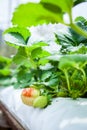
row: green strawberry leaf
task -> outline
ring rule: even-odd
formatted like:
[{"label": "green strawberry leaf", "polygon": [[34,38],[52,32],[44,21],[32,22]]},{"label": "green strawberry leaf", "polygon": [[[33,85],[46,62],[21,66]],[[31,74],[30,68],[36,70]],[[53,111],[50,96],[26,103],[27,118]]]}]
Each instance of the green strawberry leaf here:
[{"label": "green strawberry leaf", "polygon": [[[17,8],[16,9],[13,14],[12,22],[14,25],[18,25],[23,27],[27,27],[29,26],[41,24],[46,23],[51,23],[49,22],[56,23],[54,22],[58,23],[59,21],[63,22],[61,10],[60,11],[59,7],[56,7],[56,6],[51,4],[47,5],[46,6],[44,2],[44,4],[42,3],[37,3],[39,4],[35,3],[26,3],[28,4],[23,4],[21,5]],[[48,8],[52,9],[51,10],[51,11],[48,9],[46,9]],[[56,9],[57,13],[55,13],[55,11]],[[44,8],[45,7],[43,6],[48,7],[46,8]],[[55,10],[54,8],[55,7]]]},{"label": "green strawberry leaf", "polygon": [[27,42],[30,36],[30,33],[28,29],[23,27],[20,27],[16,26],[18,27],[14,27],[8,28],[8,29],[4,31],[5,39],[6,42],[8,43],[8,42],[13,45],[22,46],[26,46],[27,44]]}]

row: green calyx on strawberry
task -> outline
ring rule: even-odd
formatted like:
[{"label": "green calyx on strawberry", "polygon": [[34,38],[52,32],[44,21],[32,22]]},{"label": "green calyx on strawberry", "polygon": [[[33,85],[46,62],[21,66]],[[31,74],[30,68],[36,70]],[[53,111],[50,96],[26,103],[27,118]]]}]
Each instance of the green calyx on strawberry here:
[{"label": "green calyx on strawberry", "polygon": [[39,96],[36,98],[35,99],[33,103],[33,107],[44,108],[48,103],[48,101],[47,96]]}]

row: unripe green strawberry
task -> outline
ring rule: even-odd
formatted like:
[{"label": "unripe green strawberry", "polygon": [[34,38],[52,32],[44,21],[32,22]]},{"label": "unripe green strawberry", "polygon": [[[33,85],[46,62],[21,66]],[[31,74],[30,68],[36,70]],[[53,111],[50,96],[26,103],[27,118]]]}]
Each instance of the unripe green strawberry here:
[{"label": "unripe green strawberry", "polygon": [[67,97],[67,92],[63,91],[59,91],[57,95],[59,97]]},{"label": "unripe green strawberry", "polygon": [[36,107],[40,108],[44,108],[47,104],[48,103],[47,96],[39,96],[36,98],[35,99],[33,103],[33,106]]}]

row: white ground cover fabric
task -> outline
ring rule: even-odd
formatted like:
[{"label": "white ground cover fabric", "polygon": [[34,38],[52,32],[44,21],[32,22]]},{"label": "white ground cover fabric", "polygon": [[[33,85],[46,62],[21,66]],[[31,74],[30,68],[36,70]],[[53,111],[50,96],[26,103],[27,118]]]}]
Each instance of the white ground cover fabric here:
[{"label": "white ground cover fabric", "polygon": [[0,99],[6,106],[11,113],[19,120],[22,125],[27,127],[27,129],[26,130],[30,129],[28,130],[87,130],[87,99],[81,98],[75,100],[68,98],[55,98],[52,103],[52,104],[47,107],[44,109],[35,108],[27,106],[23,104],[20,97],[21,91],[22,90],[15,89],[12,87],[8,87],[1,91],[0,92]]}]

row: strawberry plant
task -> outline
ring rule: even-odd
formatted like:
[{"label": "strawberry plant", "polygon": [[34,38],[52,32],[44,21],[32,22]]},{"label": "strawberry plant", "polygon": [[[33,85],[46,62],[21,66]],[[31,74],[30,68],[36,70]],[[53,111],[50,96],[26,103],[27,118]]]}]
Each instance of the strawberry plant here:
[{"label": "strawberry plant", "polygon": [[12,79],[11,81],[12,77],[12,71],[11,66],[12,60],[9,58],[2,56],[0,56],[0,86],[7,86],[13,84]]},{"label": "strawberry plant", "polygon": [[[79,16],[74,20],[73,21],[72,13],[72,9],[76,1],[70,0],[58,0],[60,1],[54,0],[56,1],[50,0],[42,0],[38,3],[29,3],[20,5],[20,6],[14,11],[12,20],[13,26],[5,31],[5,35],[10,36],[10,40],[6,39],[5,39],[8,44],[13,46],[17,48],[17,52],[14,56],[12,60],[16,65],[16,73],[15,71],[16,82],[14,86],[16,88],[26,88],[31,86],[35,86],[40,91],[40,95],[34,100],[34,98],[30,99],[30,105],[37,107],[43,108],[44,107],[51,102],[52,98],[59,97],[59,96],[66,97],[71,97],[75,99],[79,97],[86,97],[87,95],[87,60],[86,62],[87,56],[87,20],[81,16]],[[54,34],[55,36],[55,43],[60,46],[60,49],[55,53],[57,54],[53,54],[45,49],[45,47],[49,46],[49,43],[42,41],[31,44],[30,45],[28,41],[31,36],[29,29],[30,26],[35,25],[46,23],[61,23],[65,25],[67,29],[67,33],[61,33],[59,32]],[[65,12],[68,15],[69,19],[69,23],[65,23],[64,16]],[[11,38],[12,38],[14,39],[12,41]]]}]

